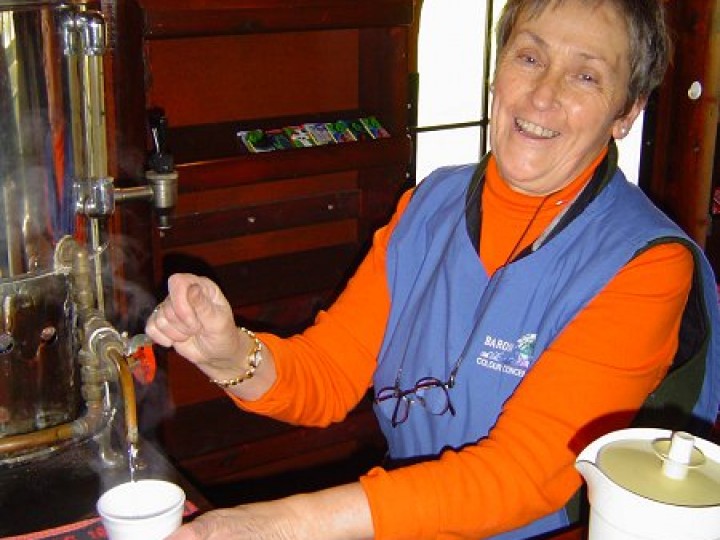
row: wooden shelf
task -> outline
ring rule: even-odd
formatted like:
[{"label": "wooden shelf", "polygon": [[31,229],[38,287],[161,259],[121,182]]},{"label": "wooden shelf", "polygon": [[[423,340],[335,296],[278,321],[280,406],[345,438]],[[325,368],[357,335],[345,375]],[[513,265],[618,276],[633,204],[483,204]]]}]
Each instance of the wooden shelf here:
[{"label": "wooden shelf", "polygon": [[375,0],[371,2],[360,0],[217,0],[198,1],[178,0],[144,0],[141,4],[146,15],[146,35],[148,39],[186,38],[196,36],[254,34],[259,33],[390,26],[410,24],[413,16],[411,3],[404,0]]},{"label": "wooden shelf", "polygon": [[393,137],[388,139],[380,139],[372,141],[329,145],[320,147],[291,149],[266,153],[239,155],[237,157],[195,161],[178,165],[178,171],[182,179],[180,186],[181,193],[214,189],[247,183],[268,181],[277,179],[310,176],[329,172],[386,167],[408,162],[410,155],[410,140],[405,137]]}]

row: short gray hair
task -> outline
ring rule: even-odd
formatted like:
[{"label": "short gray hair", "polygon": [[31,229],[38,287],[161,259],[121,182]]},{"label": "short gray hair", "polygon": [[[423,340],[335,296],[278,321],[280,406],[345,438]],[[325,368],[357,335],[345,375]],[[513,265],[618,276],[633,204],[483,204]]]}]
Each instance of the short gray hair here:
[{"label": "short gray hair", "polygon": [[[627,112],[637,99],[646,99],[650,94],[662,81],[672,54],[672,44],[666,24],[664,9],[661,0],[580,0],[592,8],[607,2],[620,12],[626,22],[629,41],[629,52],[630,76],[627,99],[624,111]],[[560,5],[567,0],[508,0],[504,7],[496,29],[498,57],[500,57],[521,14],[527,13],[530,18],[537,17],[547,8]]]}]

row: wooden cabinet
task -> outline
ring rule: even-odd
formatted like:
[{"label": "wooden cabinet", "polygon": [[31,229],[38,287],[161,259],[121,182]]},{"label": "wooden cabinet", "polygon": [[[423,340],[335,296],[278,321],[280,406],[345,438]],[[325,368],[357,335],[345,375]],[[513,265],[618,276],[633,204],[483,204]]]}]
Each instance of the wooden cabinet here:
[{"label": "wooden cabinet", "polygon": [[[188,270],[215,278],[229,298],[239,321],[253,328],[290,333],[311,321],[317,310],[330,302],[368,245],[370,233],[387,219],[405,183],[410,151],[407,127],[408,30],[412,19],[412,2],[405,0],[343,0],[178,2],[145,0],[119,8],[116,37],[122,76],[116,76],[116,85],[126,85],[128,78],[145,87],[141,100],[119,87],[117,93],[118,122],[128,122],[124,109],[138,117],[153,108],[162,108],[168,120],[167,149],[174,156],[179,176],[179,198],[170,229],[157,235],[154,242],[155,280],[160,285],[171,272]],[[307,122],[336,120],[375,115],[391,133],[391,138],[254,154],[244,153],[238,130],[276,128]],[[190,403],[218,393],[188,369],[175,377],[170,368],[171,386],[176,404]],[[144,153],[151,149],[145,133],[135,135],[136,145],[142,139]]]},{"label": "wooden cabinet", "polygon": [[[153,282],[161,289],[168,275],[181,270],[206,275],[218,282],[230,301],[239,322],[253,329],[290,333],[311,322],[317,310],[330,304],[367,248],[372,232],[386,221],[407,181],[406,176],[411,150],[408,135],[408,37],[413,15],[413,0],[119,0],[113,7],[113,44],[112,73],[117,177],[137,178],[152,147],[147,128],[147,112],[161,108],[168,120],[166,148],[174,157],[179,178],[179,197],[169,230],[153,233]],[[239,130],[277,128],[309,122],[325,122],[375,115],[390,133],[388,138],[253,154],[245,152],[237,134]],[[170,395],[179,415],[193,416],[190,406],[204,407],[208,401],[224,395],[190,364],[170,357],[167,366]],[[216,466],[210,476],[223,476]],[[201,452],[216,452],[220,449],[205,447]]]}]

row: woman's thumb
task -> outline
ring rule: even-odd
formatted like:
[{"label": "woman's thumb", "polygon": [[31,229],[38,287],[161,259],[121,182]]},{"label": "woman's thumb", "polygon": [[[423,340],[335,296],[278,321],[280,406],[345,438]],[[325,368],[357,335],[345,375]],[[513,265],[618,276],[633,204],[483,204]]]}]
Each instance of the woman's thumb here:
[{"label": "woman's thumb", "polygon": [[212,308],[212,305],[204,293],[202,287],[198,284],[193,284],[188,287],[187,294],[187,299],[189,304],[193,309],[200,320],[205,316],[209,315]]}]

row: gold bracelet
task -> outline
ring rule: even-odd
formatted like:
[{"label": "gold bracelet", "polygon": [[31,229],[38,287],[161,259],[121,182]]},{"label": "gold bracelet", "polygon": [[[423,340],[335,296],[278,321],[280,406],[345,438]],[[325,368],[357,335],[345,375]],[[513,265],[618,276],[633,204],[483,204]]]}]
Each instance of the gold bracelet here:
[{"label": "gold bracelet", "polygon": [[263,344],[255,334],[255,333],[241,326],[240,330],[253,340],[253,347],[247,356],[248,369],[241,375],[231,379],[210,379],[211,382],[225,389],[239,384],[250,379],[254,376],[256,370],[262,362],[262,352]]}]

